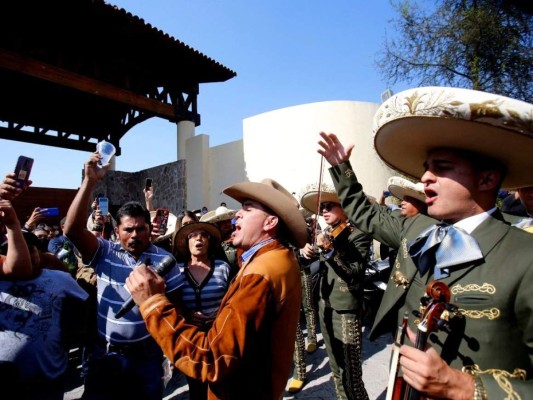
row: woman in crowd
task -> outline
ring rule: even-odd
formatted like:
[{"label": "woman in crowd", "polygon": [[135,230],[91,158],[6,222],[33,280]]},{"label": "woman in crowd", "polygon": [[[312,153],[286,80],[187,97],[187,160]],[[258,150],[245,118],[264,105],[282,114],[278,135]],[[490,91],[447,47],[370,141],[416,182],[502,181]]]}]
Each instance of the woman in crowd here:
[{"label": "woman in crowd", "polygon": [[[215,225],[203,222],[192,222],[181,227],[174,236],[174,254],[176,259],[184,260],[179,266],[184,281],[181,288],[182,298],[182,305],[187,309],[189,322],[206,331],[210,328],[219,308],[222,299],[228,289],[231,270],[230,265],[224,260],[219,259],[215,256],[221,253],[221,233]],[[190,400],[196,400],[207,399],[207,384],[188,377]]]}]

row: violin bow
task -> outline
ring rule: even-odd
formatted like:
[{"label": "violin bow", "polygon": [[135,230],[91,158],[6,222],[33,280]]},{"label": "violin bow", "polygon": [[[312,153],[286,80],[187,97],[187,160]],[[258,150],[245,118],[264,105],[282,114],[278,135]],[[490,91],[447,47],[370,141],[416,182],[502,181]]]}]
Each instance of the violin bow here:
[{"label": "violin bow", "polygon": [[318,217],[320,213],[321,195],[322,189],[321,191],[324,163],[324,156],[321,156],[320,169],[318,187],[317,205],[317,209],[315,213],[315,217],[313,227],[313,232],[312,243],[314,247],[316,244],[317,229],[318,223]]},{"label": "violin bow", "polygon": [[386,396],[386,400],[392,400],[397,394],[398,387],[396,386],[397,384],[399,364],[400,350],[401,345],[403,344],[408,322],[408,312],[405,312],[402,321],[398,327],[392,349],[390,365],[389,377]]}]

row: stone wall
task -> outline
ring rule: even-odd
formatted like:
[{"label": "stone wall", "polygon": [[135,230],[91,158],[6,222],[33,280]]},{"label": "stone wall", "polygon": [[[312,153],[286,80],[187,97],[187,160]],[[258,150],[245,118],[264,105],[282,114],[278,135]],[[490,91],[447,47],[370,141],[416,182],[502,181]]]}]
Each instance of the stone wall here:
[{"label": "stone wall", "polygon": [[136,172],[108,171],[104,179],[96,185],[94,192],[95,197],[101,194],[102,195],[109,198],[109,205],[111,213],[115,214],[119,207],[127,201],[140,201],[144,206],[145,202],[143,190],[146,178],[152,178],[153,182],[154,196],[154,208],[168,208],[172,213],[177,214],[187,206],[186,191],[186,160],[180,160]]}]

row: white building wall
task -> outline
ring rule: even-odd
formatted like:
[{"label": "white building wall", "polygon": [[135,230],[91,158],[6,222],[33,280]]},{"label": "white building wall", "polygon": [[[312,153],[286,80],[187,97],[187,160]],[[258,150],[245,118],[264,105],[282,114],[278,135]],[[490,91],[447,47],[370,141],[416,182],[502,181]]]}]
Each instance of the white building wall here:
[{"label": "white building wall", "polygon": [[[350,161],[366,193],[378,198],[386,187],[388,178],[394,174],[378,157],[373,147],[372,126],[373,116],[380,105],[372,103],[351,101],[328,101],[294,106],[261,114],[245,119],[243,123],[243,140],[244,160],[248,181],[259,181],[265,178],[275,179],[290,191],[300,197],[308,186],[318,184],[320,173],[321,157],[317,152],[320,131],[336,133],[343,144],[355,143]],[[332,184],[328,171],[329,165],[325,160],[324,165],[323,182]]]},{"label": "white building wall", "polygon": [[[351,101],[328,101],[307,104],[271,111],[248,118],[243,121],[243,140],[233,142],[209,148],[209,136],[204,134],[193,136],[186,143],[187,208],[191,210],[206,206],[210,211],[219,206],[221,202],[226,202],[229,208],[237,209],[240,205],[223,193],[223,189],[235,183],[245,181],[260,181],[265,178],[275,179],[298,198],[312,186],[317,186],[320,174],[321,157],[317,152],[320,131],[336,133],[343,144],[355,144],[350,161],[367,194],[374,196],[378,199],[386,188],[388,178],[395,174],[378,157],[373,147],[372,122],[379,105],[374,103]],[[331,180],[328,170],[329,164],[324,161],[322,182],[332,186]]]},{"label": "white building wall", "polygon": [[210,178],[211,180],[209,193],[209,197],[205,202],[209,210],[217,209],[221,202],[226,202],[229,209],[238,209],[241,205],[223,193],[223,190],[227,187],[238,182],[246,181],[243,147],[243,141],[239,140],[211,148],[210,151]]},{"label": "white building wall", "polygon": [[201,134],[189,138],[186,143],[186,167],[187,202],[186,206],[188,210],[194,210],[203,207],[209,196],[210,180],[210,162],[209,135]]}]

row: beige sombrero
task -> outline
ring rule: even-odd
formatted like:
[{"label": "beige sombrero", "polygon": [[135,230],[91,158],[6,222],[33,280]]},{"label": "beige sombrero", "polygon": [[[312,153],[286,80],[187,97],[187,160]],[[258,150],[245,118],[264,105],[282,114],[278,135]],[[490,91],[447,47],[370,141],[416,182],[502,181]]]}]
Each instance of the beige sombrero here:
[{"label": "beige sombrero", "polygon": [[[160,236],[154,240],[153,239],[153,243],[157,243],[163,240],[165,240],[169,238],[174,234],[176,227],[177,222],[177,218],[174,214],[170,213],[169,213],[166,231],[165,230],[165,234]],[[150,211],[150,220],[153,221],[155,217],[156,213],[156,211]]]},{"label": "beige sombrero", "polygon": [[318,202],[320,196],[320,203],[331,202],[335,203],[340,204],[340,200],[336,192],[330,191],[320,191],[322,192],[314,191],[309,191],[302,196],[300,202],[303,207],[311,213],[316,214],[317,209],[320,215],[322,210],[319,210],[318,209]]},{"label": "beige sombrero", "polygon": [[260,182],[241,182],[224,189],[224,193],[242,203],[244,200],[249,199],[256,201],[270,208],[286,225],[291,237],[290,238],[292,244],[299,248],[305,247],[307,239],[307,226],[304,219],[299,210],[299,206],[297,200],[282,186],[274,180],[270,179],[265,179]]},{"label": "beige sombrero", "polygon": [[228,209],[227,207],[221,206],[214,210],[210,211],[205,214],[201,216],[200,221],[203,222],[215,223],[227,220],[234,218],[235,214],[235,210]]},{"label": "beige sombrero", "polygon": [[182,227],[174,233],[172,242],[175,250],[176,250],[182,255],[188,254],[186,252],[188,244],[187,236],[192,232],[197,231],[205,231],[211,235],[210,246],[216,247],[216,246],[220,245],[221,239],[221,233],[217,226],[211,223],[203,222],[193,222]]},{"label": "beige sombrero", "polygon": [[392,195],[401,200],[403,200],[405,196],[408,196],[416,199],[424,203],[426,198],[424,191],[424,187],[423,183],[419,182],[415,184],[407,179],[397,176],[395,176],[388,179],[388,189]]},{"label": "beige sombrero", "polygon": [[404,91],[391,97],[380,106],[374,118],[374,143],[376,151],[382,160],[392,168],[419,180],[424,172],[423,164],[430,150],[440,148],[454,148],[471,151],[499,160],[507,169],[507,175],[503,183],[503,188],[514,188],[533,184],[533,105],[522,101],[479,91],[457,88],[435,87],[423,87]]}]

